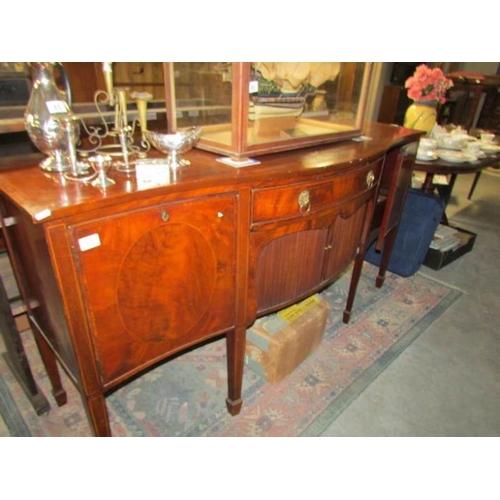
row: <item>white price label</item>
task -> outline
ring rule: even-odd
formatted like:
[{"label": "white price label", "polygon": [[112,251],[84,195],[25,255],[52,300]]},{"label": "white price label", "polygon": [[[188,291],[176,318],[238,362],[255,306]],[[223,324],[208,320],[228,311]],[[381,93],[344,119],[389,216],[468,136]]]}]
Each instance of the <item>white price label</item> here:
[{"label": "white price label", "polygon": [[166,185],[170,183],[170,171],[167,164],[163,164],[156,162],[149,163],[147,159],[143,161],[139,160],[136,164],[136,172],[137,188],[140,190],[152,188]]},{"label": "white price label", "polygon": [[68,106],[66,102],[61,100],[54,100],[52,101],[47,101],[46,104],[48,109],[51,114],[66,113],[70,110],[69,109]]},{"label": "white price label", "polygon": [[250,94],[259,92],[258,91],[258,81],[250,81],[249,84],[249,92]]},{"label": "white price label", "polygon": [[80,248],[81,251],[86,251],[99,246],[101,245],[100,239],[98,234],[96,233],[95,233],[88,236],[80,238],[78,241]]},{"label": "white price label", "polygon": [[39,221],[44,219],[50,216],[51,214],[51,210],[49,209],[45,209],[39,212],[34,215],[34,218]]}]

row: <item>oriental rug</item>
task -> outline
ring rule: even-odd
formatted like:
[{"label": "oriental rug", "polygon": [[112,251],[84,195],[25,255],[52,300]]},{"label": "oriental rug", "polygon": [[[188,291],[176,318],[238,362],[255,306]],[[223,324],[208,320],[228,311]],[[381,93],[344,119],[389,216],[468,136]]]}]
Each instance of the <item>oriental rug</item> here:
[{"label": "oriental rug", "polygon": [[[319,295],[330,304],[330,313],[323,341],[317,350],[280,383],[272,385],[247,368],[244,377],[243,408],[238,416],[232,417],[227,413],[225,402],[227,391],[225,340],[220,339],[176,357],[149,371],[106,397],[113,436],[319,436],[334,419],[368,387],[370,383],[432,323],[460,297],[460,291],[418,273],[410,278],[403,278],[389,272],[384,286],[378,290],[374,285],[376,268],[365,262],[350,322],[347,326],[341,321],[350,279],[350,271]],[[64,377],[63,382],[68,394],[68,403],[59,409],[52,398],[49,385],[29,331],[23,337],[37,382],[51,402],[51,411],[40,417],[34,412],[4,361],[0,359],[0,408],[7,415],[0,430],[6,435],[57,436],[87,436],[91,434],[79,395],[69,380]]]}]

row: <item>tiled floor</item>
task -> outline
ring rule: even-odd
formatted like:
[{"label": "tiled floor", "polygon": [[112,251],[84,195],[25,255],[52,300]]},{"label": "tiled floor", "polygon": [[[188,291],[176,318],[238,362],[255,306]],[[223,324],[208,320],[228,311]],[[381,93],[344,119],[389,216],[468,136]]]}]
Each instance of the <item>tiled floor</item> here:
[{"label": "tiled floor", "polygon": [[474,176],[466,174],[458,177],[447,213],[451,223],[478,234],[472,251],[437,272],[423,266],[419,272],[461,289],[465,294],[391,364],[339,418],[325,431],[324,436],[500,436],[500,178],[500,174],[484,171],[471,202],[466,198]]}]

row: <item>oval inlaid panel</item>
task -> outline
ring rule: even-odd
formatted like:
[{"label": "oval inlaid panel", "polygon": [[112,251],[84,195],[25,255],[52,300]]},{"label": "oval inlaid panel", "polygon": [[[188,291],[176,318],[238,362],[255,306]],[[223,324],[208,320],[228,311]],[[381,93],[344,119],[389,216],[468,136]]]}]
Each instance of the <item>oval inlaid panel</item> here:
[{"label": "oval inlaid panel", "polygon": [[195,326],[208,308],[216,281],[217,269],[217,261],[209,241],[195,228],[184,224],[168,223],[148,232],[133,244],[125,256],[119,272],[117,286],[117,305],[122,320],[129,334],[142,342],[157,342],[176,339],[184,335]]}]

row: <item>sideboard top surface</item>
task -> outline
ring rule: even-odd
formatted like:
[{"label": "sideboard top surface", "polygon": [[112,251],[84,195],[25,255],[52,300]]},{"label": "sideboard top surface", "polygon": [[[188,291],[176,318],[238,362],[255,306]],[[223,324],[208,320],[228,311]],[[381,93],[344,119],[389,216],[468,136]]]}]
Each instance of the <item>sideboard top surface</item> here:
[{"label": "sideboard top surface", "polygon": [[[314,178],[320,178],[335,169],[339,172],[380,156],[393,147],[413,141],[420,136],[421,132],[396,126],[376,123],[366,123],[362,133],[370,140],[349,140],[327,145],[311,147],[300,150],[271,154],[259,157],[260,164],[248,167],[234,168],[217,161],[220,155],[195,149],[183,155],[192,165],[178,169],[177,178],[162,186],[142,190],[138,186],[135,177],[112,171],[110,175],[117,183],[103,192],[89,185],[65,180],[61,174],[42,171],[37,165],[44,155],[30,155],[3,160],[0,173],[0,191],[27,213],[34,223],[45,222],[129,202],[135,203],[155,197],[172,196],[188,191],[198,190],[202,192],[221,188],[225,191],[247,184],[255,185],[282,181],[293,177],[297,180]],[[159,155],[152,153],[151,157]]]}]

